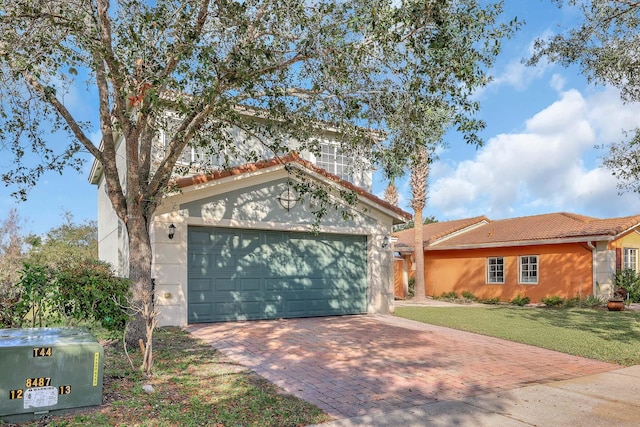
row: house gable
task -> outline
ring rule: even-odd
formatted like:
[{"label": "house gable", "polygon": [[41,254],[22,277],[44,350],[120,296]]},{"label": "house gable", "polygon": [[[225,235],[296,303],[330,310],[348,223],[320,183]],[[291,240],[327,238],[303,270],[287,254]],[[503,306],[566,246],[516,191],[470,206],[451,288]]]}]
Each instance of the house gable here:
[{"label": "house gable", "polygon": [[[179,209],[187,211],[189,217],[218,222],[235,220],[239,223],[287,223],[294,229],[309,229],[313,226],[315,219],[313,212],[316,205],[308,195],[304,196],[289,209],[282,206],[279,199],[284,191],[295,191],[291,186],[291,180],[287,178],[280,178],[239,189],[228,191],[200,199],[180,204]],[[375,219],[367,215],[368,212],[363,212],[347,206],[342,206],[335,209],[329,208],[320,225],[327,227],[337,224],[354,231],[368,229],[375,225]],[[343,216],[343,211],[350,215]]]}]

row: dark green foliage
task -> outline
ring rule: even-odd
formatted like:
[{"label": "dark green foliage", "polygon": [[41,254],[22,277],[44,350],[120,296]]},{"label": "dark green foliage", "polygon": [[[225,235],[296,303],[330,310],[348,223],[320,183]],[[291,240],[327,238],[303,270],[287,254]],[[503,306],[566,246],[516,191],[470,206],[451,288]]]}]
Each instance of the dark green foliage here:
[{"label": "dark green foliage", "polygon": [[559,296],[555,295],[554,296],[546,297],[541,299],[542,303],[549,307],[556,307],[561,306],[565,303],[565,299]]},{"label": "dark green foliage", "polygon": [[492,297],[488,298],[480,299],[479,302],[484,304],[495,305],[500,303],[500,298],[498,297]]},{"label": "dark green foliage", "polygon": [[450,300],[455,301],[458,297],[457,293],[455,291],[452,291],[448,292],[443,292],[441,295],[438,299],[443,300]]},{"label": "dark green foliage", "polygon": [[2,301],[10,303],[11,311],[1,312],[2,327],[35,327],[52,326],[63,322],[67,325],[82,322],[97,323],[110,330],[122,330],[128,317],[125,310],[129,293],[129,281],[115,277],[106,263],[89,259],[80,261],[71,261],[62,265],[56,269],[44,265],[24,263],[20,278],[15,287],[15,297],[10,301]]},{"label": "dark green foliage", "polygon": [[601,306],[605,303],[603,301],[600,297],[593,295],[589,295],[582,300],[582,305],[586,307],[590,307],[593,308]]},{"label": "dark green foliage", "polygon": [[128,317],[124,309],[128,305],[127,300],[129,293],[129,281],[114,276],[106,263],[95,260],[86,260],[74,265],[64,265],[57,272],[55,277],[57,304],[57,309],[64,313],[65,318],[77,321],[87,321],[101,324],[105,328],[111,330],[123,330]]},{"label": "dark green foliage", "polygon": [[520,294],[519,294],[511,300],[510,303],[514,305],[520,306],[524,306],[530,303],[530,299],[528,296],[524,296]]},{"label": "dark green foliage", "polygon": [[613,283],[614,289],[618,290],[620,289],[625,291],[625,295],[621,295],[622,299],[629,298],[633,302],[640,302],[640,276],[634,269],[624,269],[614,274]]},{"label": "dark green foliage", "polygon": [[478,300],[478,299],[472,292],[468,291],[463,291],[461,295],[465,302],[474,302]]},{"label": "dark green foliage", "polygon": [[579,307],[583,305],[582,301],[581,300],[578,296],[574,296],[574,297],[566,299],[564,302],[564,306],[568,308],[577,307]]},{"label": "dark green foliage", "polygon": [[14,306],[15,313],[11,322],[19,325],[24,323],[27,316],[30,312],[31,322],[26,326],[37,327],[42,327],[44,319],[50,316],[51,311],[53,288],[51,285],[52,281],[52,273],[46,266],[25,263],[20,273],[20,278],[16,287],[20,297]]},{"label": "dark green foliage", "polygon": [[414,279],[413,277],[409,279],[408,284],[408,298],[413,298],[415,294],[415,277]]}]

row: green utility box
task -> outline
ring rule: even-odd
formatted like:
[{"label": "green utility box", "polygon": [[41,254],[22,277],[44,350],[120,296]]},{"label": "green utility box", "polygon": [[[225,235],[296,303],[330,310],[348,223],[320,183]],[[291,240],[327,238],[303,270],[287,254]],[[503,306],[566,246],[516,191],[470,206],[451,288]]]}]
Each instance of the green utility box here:
[{"label": "green utility box", "polygon": [[91,334],[82,329],[70,328],[35,328],[31,329],[0,329],[0,420],[12,422],[35,418],[39,416],[65,412],[75,408],[98,405],[102,404],[103,365],[104,353],[102,347]]}]

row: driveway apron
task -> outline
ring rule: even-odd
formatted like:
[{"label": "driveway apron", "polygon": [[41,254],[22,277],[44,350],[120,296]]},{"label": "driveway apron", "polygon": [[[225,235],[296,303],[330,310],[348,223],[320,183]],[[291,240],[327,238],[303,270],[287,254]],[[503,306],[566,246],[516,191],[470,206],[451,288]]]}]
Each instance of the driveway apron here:
[{"label": "driveway apron", "polygon": [[248,367],[293,395],[315,404],[332,416],[341,418],[388,412],[439,401],[458,400],[469,397],[610,371],[621,367],[615,365],[503,340],[383,315],[348,316],[190,325],[187,329],[194,335],[206,341],[234,360]]}]

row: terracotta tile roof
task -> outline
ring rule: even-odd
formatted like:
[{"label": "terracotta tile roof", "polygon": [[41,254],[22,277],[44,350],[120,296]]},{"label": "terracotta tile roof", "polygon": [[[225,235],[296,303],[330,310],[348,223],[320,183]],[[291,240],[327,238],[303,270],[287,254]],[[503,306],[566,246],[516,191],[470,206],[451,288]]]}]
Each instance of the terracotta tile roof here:
[{"label": "terracotta tile roof", "polygon": [[[491,221],[483,216],[460,220],[428,224],[423,227],[423,239],[425,250],[458,249],[480,247],[511,246],[520,244],[551,243],[558,243],[568,240],[584,240],[613,238],[635,227],[640,225],[640,215],[617,218],[601,219],[563,212]],[[396,232],[394,236],[398,238],[395,248],[400,251],[413,249],[413,229]]]},{"label": "terracotta tile roof", "polygon": [[588,240],[592,238],[602,239],[609,237],[614,237],[640,224],[640,215],[621,218],[600,219],[567,213],[553,213],[540,215],[492,221],[487,224],[451,238],[445,241],[431,245],[429,249],[435,250],[449,248],[475,247],[526,244],[538,242],[548,242],[581,239]]},{"label": "terracotta tile roof", "polygon": [[296,152],[291,154],[253,163],[243,165],[227,169],[213,171],[209,174],[200,174],[176,179],[173,183],[180,188],[184,188],[193,185],[202,184],[231,176],[240,175],[269,168],[274,166],[283,165],[290,163],[297,163],[310,170],[321,175],[325,178],[349,190],[353,191],[359,195],[393,212],[407,220],[411,219],[412,215],[396,206],[395,206],[355,185],[334,175],[306,160],[301,158]]},{"label": "terracotta tile roof", "polygon": [[[429,223],[423,225],[423,241],[426,245],[446,236],[452,234],[459,232],[469,227],[480,224],[484,221],[489,222],[490,220],[484,216],[478,216],[478,217],[442,222]],[[414,244],[414,234],[413,228],[392,233],[398,240],[395,245],[396,248],[413,248]]]}]

